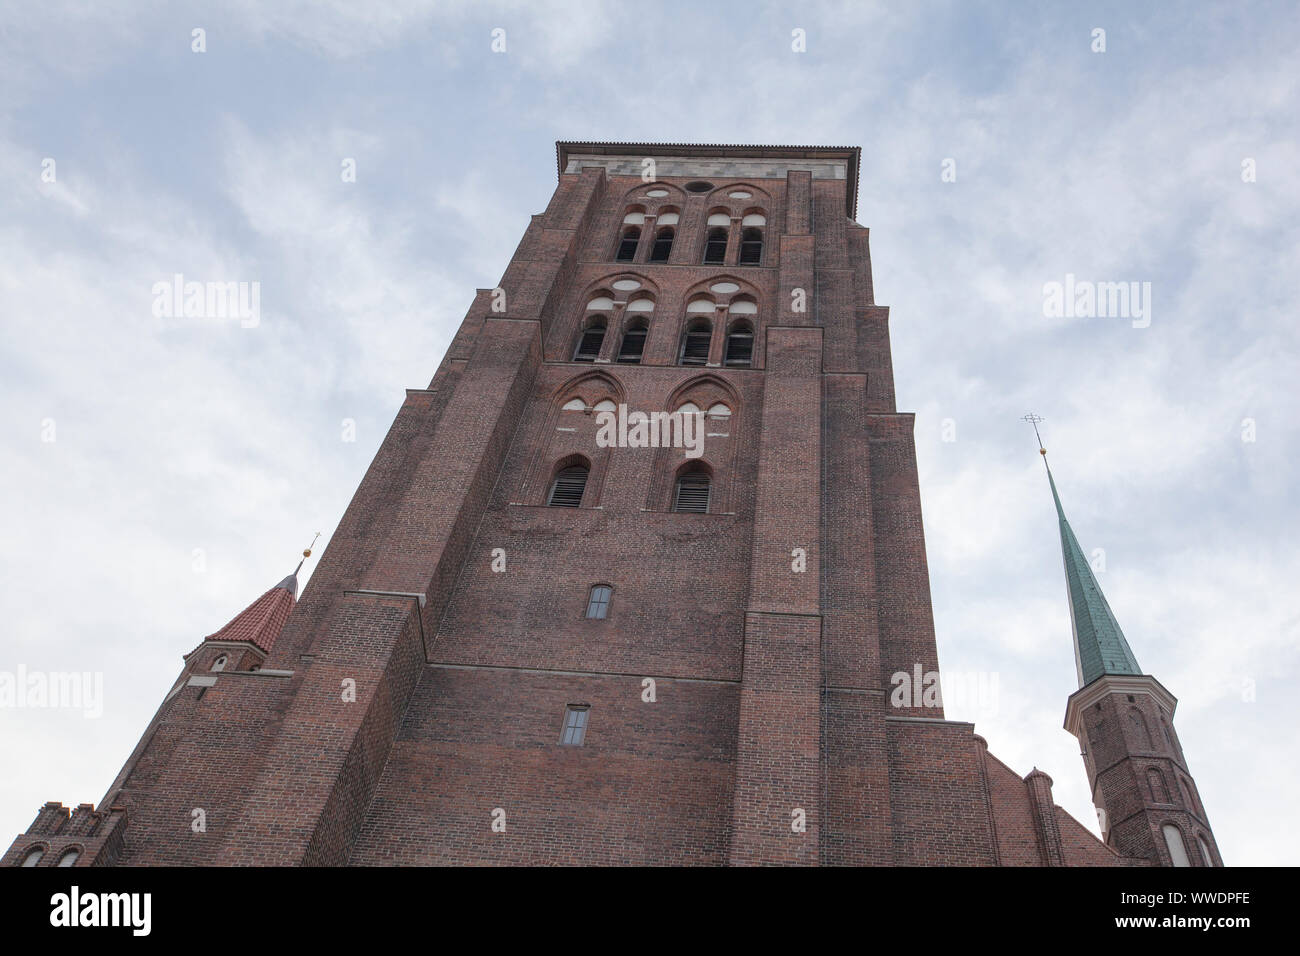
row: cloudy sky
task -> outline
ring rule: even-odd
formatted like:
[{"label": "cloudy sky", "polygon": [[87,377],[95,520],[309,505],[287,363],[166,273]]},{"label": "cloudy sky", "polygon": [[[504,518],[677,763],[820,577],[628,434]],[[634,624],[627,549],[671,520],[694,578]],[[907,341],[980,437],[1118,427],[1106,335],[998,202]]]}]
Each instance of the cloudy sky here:
[{"label": "cloudy sky", "polygon": [[[409,387],[425,387],[478,287],[494,287],[525,227],[553,191],[555,139],[861,145],[860,222],[871,228],[876,301],[890,306],[899,409],[913,410],[941,664],[947,672],[997,674],[997,698],[950,703],[1019,774],[1037,766],[1053,776],[1057,801],[1096,830],[1078,745],[1060,726],[1076,682],[1055,517],[1033,436],[1019,416],[1037,411],[1067,512],[1141,664],[1180,698],[1176,725],[1228,864],[1300,863],[1290,804],[1300,782],[1290,682],[1299,678],[1295,494],[1300,215],[1299,8],[1289,3],[1140,5],[912,3],[739,4],[304,2],[5,2],[0,17],[0,490],[8,507],[0,542],[0,670],[102,672],[103,716],[72,709],[0,708],[0,847],[28,826],[43,801],[99,801],[178,672],[181,656],[290,570],[316,530],[327,540]],[[260,282],[260,323],[167,320],[153,314],[153,285],[174,276]],[[1081,281],[1151,283],[1150,319],[1045,316],[1043,286],[1071,274]],[[344,159],[356,160],[356,182],[341,179]]]}]

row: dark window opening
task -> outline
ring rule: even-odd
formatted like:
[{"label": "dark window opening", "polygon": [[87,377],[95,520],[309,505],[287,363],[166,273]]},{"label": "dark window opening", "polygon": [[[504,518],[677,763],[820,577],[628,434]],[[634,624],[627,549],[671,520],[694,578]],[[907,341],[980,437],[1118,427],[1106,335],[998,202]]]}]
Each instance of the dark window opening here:
[{"label": "dark window opening", "polygon": [[585,330],[575,350],[573,361],[578,362],[594,362],[600,353],[605,333],[605,325],[596,323]]},{"label": "dark window opening", "polygon": [[713,227],[708,231],[704,259],[704,264],[719,265],[724,263],[728,237],[727,230],[722,227]]},{"label": "dark window opening", "polygon": [[570,705],[566,707],[563,732],[561,744],[565,746],[583,746],[588,723],[589,705]]},{"label": "dark window opening", "polygon": [[591,588],[586,613],[586,617],[590,619],[605,619],[608,614],[608,610],[612,594],[612,588],[605,585],[596,585]]},{"label": "dark window opening", "polygon": [[618,363],[631,364],[637,364],[641,361],[648,333],[646,327],[635,327],[627,330],[624,335],[617,358]]},{"label": "dark window opening", "polygon": [[672,227],[665,227],[656,234],[649,261],[653,263],[668,263],[674,238],[675,232]]},{"label": "dark window opening", "polygon": [[748,228],[743,230],[741,239],[739,257],[739,265],[757,265],[761,263],[763,242],[761,229],[756,228]]},{"label": "dark window opening", "polygon": [[684,186],[685,190],[695,193],[707,192],[713,189],[713,184],[705,181],[691,181]]},{"label": "dark window opening", "polygon": [[707,513],[710,499],[710,480],[708,475],[701,473],[689,473],[678,477],[675,491],[673,511],[683,513]]},{"label": "dark window opening", "polygon": [[580,507],[589,472],[587,467],[581,465],[566,467],[558,473],[552,485],[548,498],[548,506],[575,508]]},{"label": "dark window opening", "polygon": [[732,367],[747,367],[752,364],[753,344],[754,335],[751,327],[742,323],[733,327],[727,338],[724,365]]},{"label": "dark window opening", "polygon": [[701,323],[691,327],[684,335],[680,357],[680,365],[707,365],[712,335],[711,326],[707,323]]},{"label": "dark window opening", "polygon": [[616,261],[625,262],[634,261],[640,237],[640,229],[636,226],[627,228],[624,232],[616,256]]}]

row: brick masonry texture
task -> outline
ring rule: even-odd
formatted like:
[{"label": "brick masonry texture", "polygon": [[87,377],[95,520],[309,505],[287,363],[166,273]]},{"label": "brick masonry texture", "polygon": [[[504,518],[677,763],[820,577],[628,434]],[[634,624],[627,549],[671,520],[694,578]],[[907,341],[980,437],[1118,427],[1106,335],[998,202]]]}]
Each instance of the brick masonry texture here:
[{"label": "brick masonry texture", "polygon": [[[851,220],[857,154],[746,158],[743,146],[683,157],[664,147],[655,184],[640,181],[642,148],[586,156],[578,143],[544,212],[531,218],[497,290],[481,289],[427,388],[411,389],[307,586],[275,640],[201,643],[98,810],[47,805],[3,858],[11,865],[42,848],[42,866],[75,843],[81,865],[217,864],[229,865],[630,864],[713,865],[1142,865],[1168,862],[1144,787],[1158,769],[1179,824],[1212,840],[1180,751],[1130,738],[1117,702],[1089,714],[1090,771],[1124,841],[1106,846],[1052,803],[1050,779],[1036,771],[1022,778],[991,755],[970,724],[944,720],[942,706],[891,705],[892,674],[938,670],[911,417],[895,409],[887,308],[874,304],[867,230]],[[635,410],[714,409],[698,460],[681,448],[601,448],[594,405],[606,401]],[[673,484],[684,467],[710,475],[708,514],[673,513]],[[580,508],[546,506],[556,470],[577,461],[591,468]],[[713,322],[707,366],[677,363],[688,320]],[[608,330],[596,362],[571,361],[596,298]],[[753,362],[726,366],[727,333],[740,315],[753,323]],[[709,216],[729,222],[725,264],[702,265]],[[629,320],[649,320],[642,362],[615,361]],[[764,218],[761,263],[738,263],[743,220]],[[648,262],[656,221],[678,215],[669,261]],[[634,262],[614,262],[628,213],[645,217]],[[561,744],[566,707],[589,708],[583,746]],[[584,617],[594,584],[614,590],[605,619]]]}]

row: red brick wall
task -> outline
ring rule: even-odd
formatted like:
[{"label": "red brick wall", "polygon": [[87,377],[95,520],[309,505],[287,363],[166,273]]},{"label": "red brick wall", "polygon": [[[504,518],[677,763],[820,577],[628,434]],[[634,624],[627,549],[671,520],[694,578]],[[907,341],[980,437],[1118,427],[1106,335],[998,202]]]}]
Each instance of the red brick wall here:
[{"label": "red brick wall", "polygon": [[[265,666],[292,673],[282,677],[224,674],[210,690],[187,688],[172,700],[127,767],[118,797],[126,806],[125,863],[832,863],[979,864],[1029,861],[1047,829],[1026,796],[984,752],[968,724],[887,719],[942,716],[941,708],[889,706],[892,673],[937,670],[911,416],[895,412],[886,309],[874,305],[867,232],[844,216],[846,183],[795,171],[783,179],[713,178],[716,190],[689,194],[674,177],[657,205],[639,179],[587,169],[562,176],[544,214],[532,217],[496,291],[480,290],[428,388],[411,390]],[[597,448],[594,416],[560,409],[573,396],[651,411],[726,403],[730,417],[708,421],[702,463],[712,474],[711,514],[671,514],[671,490],[684,450]],[[753,368],[683,368],[676,364],[688,302],[722,280],[756,303]],[[655,300],[642,365],[571,363],[589,296],[631,277]],[[670,205],[680,216],[669,265],[612,262],[624,214],[637,202],[654,215]],[[728,256],[734,264],[742,216],[761,210],[766,219],[762,265],[701,266],[708,214],[721,210],[733,222]],[[581,454],[593,467],[581,509],[544,507],[555,467]],[[590,706],[585,747],[559,746],[566,704]],[[584,619],[588,588],[599,582],[615,589],[607,619]],[[1057,841],[1072,859],[1097,858],[1087,838],[1063,823]],[[728,315],[718,311],[709,361],[722,361]],[[197,838],[188,827],[193,806],[208,809],[208,833]],[[601,358],[615,356],[621,324],[608,330]],[[656,702],[642,700],[644,678],[655,680]],[[806,571],[793,571],[794,548],[805,549]],[[505,832],[491,829],[495,809],[505,811]],[[493,570],[494,549],[504,550],[505,570]]]}]

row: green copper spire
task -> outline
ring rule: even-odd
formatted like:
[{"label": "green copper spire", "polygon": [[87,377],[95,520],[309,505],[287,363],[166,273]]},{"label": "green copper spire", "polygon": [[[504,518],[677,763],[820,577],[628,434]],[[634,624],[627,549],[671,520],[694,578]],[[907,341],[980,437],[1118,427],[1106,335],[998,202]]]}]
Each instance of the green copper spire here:
[{"label": "green copper spire", "polygon": [[[1058,517],[1073,632],[1077,674],[1081,688],[1107,673],[1137,675],[1142,673],[1117,621],[1065,516],[1049,465],[1047,472]],[[1041,449],[1046,467],[1046,452]]]}]

